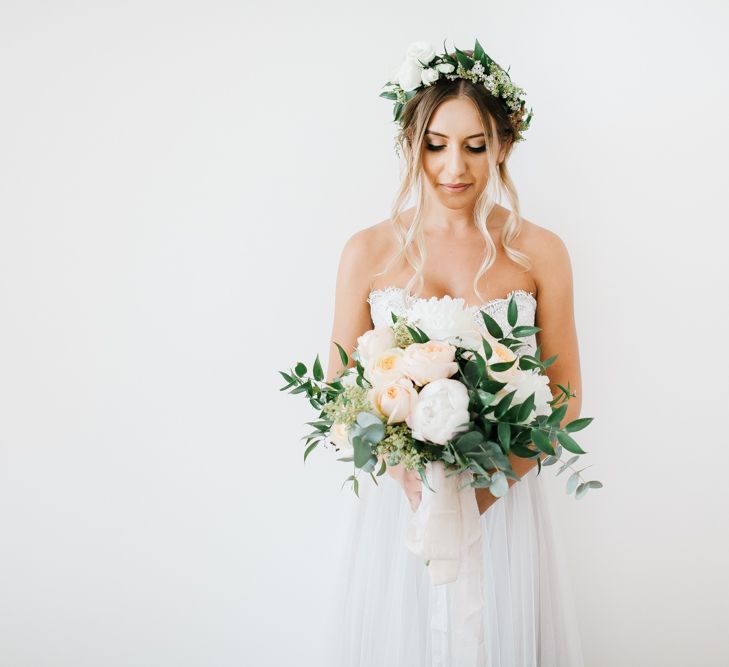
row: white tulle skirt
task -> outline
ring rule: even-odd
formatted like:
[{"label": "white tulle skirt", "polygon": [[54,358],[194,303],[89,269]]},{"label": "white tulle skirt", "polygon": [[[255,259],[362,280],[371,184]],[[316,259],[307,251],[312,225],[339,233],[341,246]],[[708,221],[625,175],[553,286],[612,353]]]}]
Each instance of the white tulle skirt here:
[{"label": "white tulle skirt", "polygon": [[570,587],[553,528],[547,495],[535,467],[479,518],[482,532],[485,655],[472,664],[456,664],[449,621],[453,618],[453,584],[433,586],[425,563],[405,547],[405,535],[413,512],[403,490],[388,473],[379,477],[377,487],[369,475],[360,475],[359,499],[354,498],[346,516],[346,526],[336,564],[337,587],[330,621],[330,666],[335,667],[579,667],[583,665],[580,640]]}]

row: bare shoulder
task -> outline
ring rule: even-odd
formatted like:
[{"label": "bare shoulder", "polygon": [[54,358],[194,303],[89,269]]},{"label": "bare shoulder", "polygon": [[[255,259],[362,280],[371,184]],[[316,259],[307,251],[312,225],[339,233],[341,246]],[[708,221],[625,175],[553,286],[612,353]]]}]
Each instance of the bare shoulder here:
[{"label": "bare shoulder", "polygon": [[523,250],[531,258],[533,265],[532,271],[539,290],[555,282],[571,281],[571,262],[569,252],[563,239],[554,231],[523,218],[522,231],[519,236]]},{"label": "bare shoulder", "polygon": [[386,219],[359,230],[352,234],[346,242],[342,252],[342,261],[357,267],[357,274],[358,282],[366,284],[369,291],[373,274],[377,271],[382,260],[392,249],[396,241],[390,219]]}]

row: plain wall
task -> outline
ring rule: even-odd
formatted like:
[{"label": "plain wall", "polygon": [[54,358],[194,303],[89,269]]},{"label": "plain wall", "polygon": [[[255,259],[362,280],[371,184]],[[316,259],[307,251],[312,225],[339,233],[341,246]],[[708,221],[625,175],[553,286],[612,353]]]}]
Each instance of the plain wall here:
[{"label": "plain wall", "polygon": [[595,418],[580,440],[605,488],[575,502],[546,468],[574,588],[587,666],[729,665],[729,562],[726,410],[727,270],[727,5],[722,2],[461,2],[452,7],[427,0],[418,3],[62,2],[5,2],[0,5],[0,663],[4,667],[321,665],[339,536],[354,494],[342,482],[350,470],[318,450],[302,465],[304,422],[313,416],[304,401],[280,391],[278,370],[329,352],[336,268],[342,245],[357,230],[387,218],[398,180],[391,104],[378,94],[413,40],[471,48],[476,37],[526,91],[535,118],[510,163],[525,217],[560,234],[572,255],[583,386],[583,415]]}]

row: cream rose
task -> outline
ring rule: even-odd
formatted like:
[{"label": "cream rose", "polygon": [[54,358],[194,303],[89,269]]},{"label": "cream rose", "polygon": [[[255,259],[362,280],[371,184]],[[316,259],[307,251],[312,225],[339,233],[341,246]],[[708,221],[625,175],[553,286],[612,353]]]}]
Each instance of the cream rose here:
[{"label": "cream rose", "polygon": [[366,366],[364,374],[366,379],[374,386],[378,386],[387,384],[401,378],[405,374],[402,362],[404,354],[404,350],[394,347],[385,350],[371,360],[370,365]]},{"label": "cream rose", "polygon": [[[506,346],[494,340],[489,340],[492,350],[492,354],[488,361],[489,365],[511,361],[517,358],[517,354]],[[490,367],[488,373],[495,381],[517,384],[521,373],[524,373],[519,367],[518,360],[508,369],[504,371],[493,371]]]},{"label": "cream rose", "polygon": [[357,338],[357,350],[361,364],[366,367],[371,363],[373,359],[389,349],[395,347],[396,341],[394,332],[392,328],[388,326],[374,328],[366,332]]},{"label": "cream rose", "polygon": [[374,387],[370,391],[369,397],[371,402],[379,412],[388,418],[387,424],[405,421],[410,414],[413,406],[418,397],[418,392],[414,387],[412,381],[404,377],[389,383]]},{"label": "cream rose", "polygon": [[458,370],[458,365],[455,359],[456,348],[451,344],[436,340],[431,340],[424,343],[414,343],[408,346],[403,352],[401,366],[403,371],[415,384],[422,386],[439,379],[447,378],[455,374]]},{"label": "cream rose", "polygon": [[413,437],[417,439],[443,445],[457,433],[468,428],[464,424],[470,421],[468,390],[462,383],[456,380],[448,379],[439,379],[427,384],[420,392],[410,415],[406,420],[407,425],[412,429]]}]

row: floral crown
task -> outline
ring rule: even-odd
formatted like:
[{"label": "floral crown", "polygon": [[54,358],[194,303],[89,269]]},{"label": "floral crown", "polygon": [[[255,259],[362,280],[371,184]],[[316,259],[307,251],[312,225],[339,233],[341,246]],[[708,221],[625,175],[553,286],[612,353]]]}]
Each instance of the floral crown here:
[{"label": "floral crown", "polygon": [[401,117],[405,104],[414,97],[419,89],[429,86],[442,77],[451,80],[458,78],[464,78],[476,83],[482,82],[485,88],[495,97],[502,100],[507,109],[514,132],[514,142],[523,141],[523,134],[529,127],[533,113],[531,109],[527,112],[524,97],[525,91],[512,83],[509,74],[487,55],[476,39],[472,57],[454,47],[455,57],[450,56],[445,48],[445,40],[443,53],[437,54],[430,43],[422,41],[414,42],[408,47],[404,61],[393,73],[391,80],[387,82],[379,96],[395,101],[394,112],[394,121],[401,124]]}]

